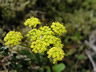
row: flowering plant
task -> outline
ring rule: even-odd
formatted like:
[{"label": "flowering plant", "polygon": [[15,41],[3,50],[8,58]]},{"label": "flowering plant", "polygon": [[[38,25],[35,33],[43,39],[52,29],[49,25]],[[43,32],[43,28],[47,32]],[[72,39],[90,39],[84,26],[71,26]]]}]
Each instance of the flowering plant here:
[{"label": "flowering plant", "polygon": [[[29,38],[31,43],[30,44],[30,48],[32,48],[32,52],[37,53],[46,53],[48,58],[51,58],[53,60],[53,64],[57,63],[57,61],[61,61],[64,57],[65,54],[62,48],[63,48],[64,44],[63,46],[61,39],[60,41],[60,36],[64,33],[68,32],[67,31],[63,25],[61,23],[57,22],[53,22],[51,26],[40,26],[38,29],[37,26],[41,24],[40,20],[38,18],[32,17],[28,19],[24,22],[24,25],[29,27],[30,28],[31,26],[31,30],[27,33],[27,37]],[[5,41],[5,45],[12,47],[17,45],[20,44],[21,44],[21,40],[24,38],[20,32],[12,31],[11,31],[5,36],[4,41]]]}]

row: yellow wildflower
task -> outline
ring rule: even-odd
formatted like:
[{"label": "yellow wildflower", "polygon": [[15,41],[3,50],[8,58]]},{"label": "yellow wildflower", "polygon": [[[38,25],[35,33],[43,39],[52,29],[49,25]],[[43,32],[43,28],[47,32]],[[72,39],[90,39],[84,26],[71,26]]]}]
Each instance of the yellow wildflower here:
[{"label": "yellow wildflower", "polygon": [[24,22],[25,27],[26,26],[27,26],[35,28],[38,24],[42,24],[41,23],[38,18],[32,17],[28,19]]},{"label": "yellow wildflower", "polygon": [[41,53],[46,51],[47,49],[48,44],[43,41],[39,40],[34,41],[36,42],[32,42],[31,47],[33,52],[36,53]]},{"label": "yellow wildflower", "polygon": [[64,58],[64,54],[65,55],[63,50],[62,49],[57,47],[54,47],[50,49],[49,50],[47,53],[48,54],[48,58],[53,58],[53,62],[54,64],[58,62],[56,61],[60,61]]},{"label": "yellow wildflower", "polygon": [[51,45],[51,44],[56,47],[62,48],[63,47],[63,43],[62,45],[61,42],[60,38],[54,37],[56,36],[48,35],[44,35],[41,40],[44,41],[49,45]]},{"label": "yellow wildflower", "polygon": [[55,33],[51,30],[52,29],[48,27],[50,26],[43,26],[45,27],[40,27],[40,29],[42,33],[42,35],[53,35]]},{"label": "yellow wildflower", "polygon": [[51,26],[51,27],[55,33],[58,33],[56,34],[61,35],[62,33],[66,33],[67,31],[63,25],[58,22],[53,22]]},{"label": "yellow wildflower", "polygon": [[31,38],[31,42],[32,41],[40,39],[41,33],[41,31],[36,29],[33,29],[29,31],[27,35],[28,36],[32,37]]},{"label": "yellow wildflower", "polygon": [[21,41],[23,37],[21,33],[19,32],[11,31],[8,33],[7,34],[4,39],[5,43],[5,45],[10,45],[12,47],[15,45],[17,45],[21,43],[20,41]]}]

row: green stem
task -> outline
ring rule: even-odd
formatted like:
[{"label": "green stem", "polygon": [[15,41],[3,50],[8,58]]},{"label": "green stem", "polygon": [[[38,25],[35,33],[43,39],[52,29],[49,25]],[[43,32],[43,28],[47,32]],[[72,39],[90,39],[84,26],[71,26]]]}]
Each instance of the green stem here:
[{"label": "green stem", "polygon": [[53,72],[52,65],[49,59],[47,57],[49,65],[51,72]]},{"label": "green stem", "polygon": [[49,58],[47,58],[47,53],[45,53],[48,63],[48,64],[50,68],[51,72],[53,72],[52,65]]}]

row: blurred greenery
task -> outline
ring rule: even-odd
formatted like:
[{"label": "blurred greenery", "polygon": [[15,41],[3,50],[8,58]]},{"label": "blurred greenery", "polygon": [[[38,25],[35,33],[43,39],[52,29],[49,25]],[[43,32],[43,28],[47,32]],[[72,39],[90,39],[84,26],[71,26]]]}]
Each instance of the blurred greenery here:
[{"label": "blurred greenery", "polygon": [[[66,67],[64,70],[62,67],[61,72],[63,69],[63,72],[93,72],[93,69],[90,62],[89,62],[88,58],[85,54],[85,50],[87,49],[84,43],[89,37],[89,36],[94,29],[95,31],[96,25],[96,0],[0,0],[0,48],[0,70],[4,70],[3,65],[6,65],[6,69],[8,68],[10,72],[31,72],[42,72],[47,71],[47,68],[46,68],[48,64],[46,59],[40,55],[40,56],[37,54],[33,54],[30,50],[22,49],[18,52],[14,53],[14,51],[10,51],[8,47],[7,49],[4,45],[4,43],[3,39],[6,33],[12,30],[23,31],[21,32],[25,33],[27,32],[23,24],[26,19],[32,16],[39,17],[44,24],[44,25],[47,24],[50,26],[52,21],[59,21],[63,24],[64,24],[68,32],[66,35],[62,35],[61,38],[65,46],[63,48],[66,54],[66,55],[62,62]],[[7,58],[7,57],[11,55],[11,56],[8,61],[5,60],[4,64],[2,63],[1,65],[1,59]],[[24,41],[27,45],[26,39]]]}]

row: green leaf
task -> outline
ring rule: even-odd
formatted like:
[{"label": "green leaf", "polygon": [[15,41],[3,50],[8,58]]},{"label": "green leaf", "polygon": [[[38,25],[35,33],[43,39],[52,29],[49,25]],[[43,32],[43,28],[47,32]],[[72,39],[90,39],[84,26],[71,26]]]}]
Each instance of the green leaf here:
[{"label": "green leaf", "polygon": [[[64,70],[65,68],[65,64],[61,63],[59,64],[57,64],[52,67],[53,71],[56,72],[60,72]],[[47,72],[51,72],[50,68],[48,68]]]},{"label": "green leaf", "polygon": [[61,63],[59,64],[57,64],[53,66],[53,71],[56,72],[60,72],[64,70],[65,68],[65,64]]}]

